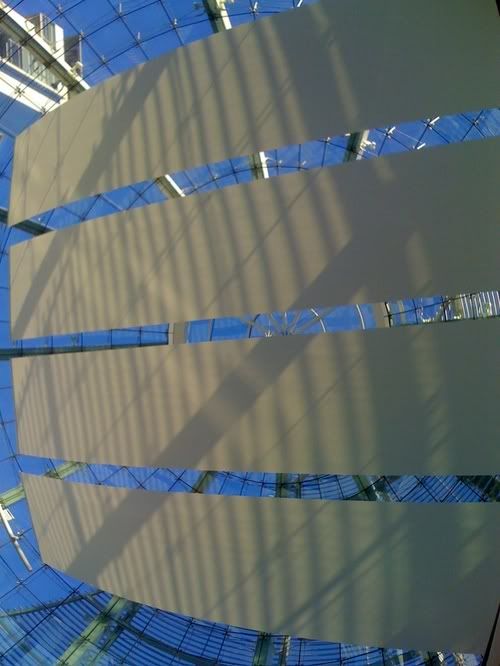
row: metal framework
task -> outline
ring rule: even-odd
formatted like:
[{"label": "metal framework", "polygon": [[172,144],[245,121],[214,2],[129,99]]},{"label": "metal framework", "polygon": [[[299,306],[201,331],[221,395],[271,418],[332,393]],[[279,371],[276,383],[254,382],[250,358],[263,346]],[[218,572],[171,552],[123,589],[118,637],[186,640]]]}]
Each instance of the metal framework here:
[{"label": "metal framework", "polygon": [[[29,234],[33,236],[41,235],[53,230],[50,227],[35,220],[29,219],[23,221],[16,225],[16,228]],[[7,209],[0,207],[0,223],[6,225],[8,213]]]},{"label": "metal framework", "polygon": [[[37,654],[15,625],[8,622],[18,615],[40,613],[40,622],[48,609],[85,601],[92,601],[96,616],[65,651],[63,663],[77,663],[79,659],[102,654],[126,631],[171,659],[171,663],[181,662],[208,666],[216,662],[193,654],[168,639],[163,642],[138,629],[131,621],[138,609],[130,602],[113,597],[106,603],[98,603],[99,592],[90,592],[3,614],[0,617],[1,628],[10,634],[14,644],[25,642],[27,655],[43,663],[44,657]],[[376,325],[393,326],[500,315],[500,292],[488,292],[484,294],[469,294],[452,297],[443,297],[441,307],[427,309],[420,302],[402,301],[395,303],[376,304],[372,306]],[[59,56],[50,52],[41,38],[24,27],[24,19],[0,2],[0,21],[13,37],[27,48],[63,81],[71,94],[76,94],[88,88],[87,84],[71,70]],[[285,636],[280,639],[264,633],[259,635],[254,645],[253,666],[266,666],[271,663],[287,664],[293,645],[292,638]],[[394,493],[398,480],[384,477],[353,476],[358,498],[386,501],[405,498],[403,491]],[[300,324],[298,320],[288,320],[294,326],[286,325],[273,315],[259,315],[253,318],[253,331],[265,335],[287,334],[306,332],[315,324],[325,325],[325,313],[312,313],[311,323]],[[422,655],[393,651],[389,653],[379,651],[377,657],[374,652],[369,662],[398,666],[406,664],[426,663],[436,665],[444,663],[465,663],[461,655],[446,656],[441,653]],[[307,493],[312,480],[295,475],[278,474],[275,483],[275,495],[283,497],[299,497]],[[500,497],[500,479],[493,477],[462,477],[459,481],[472,488],[481,501],[497,501]],[[226,6],[226,0],[203,0],[203,5],[209,18],[214,32],[231,29],[232,25]],[[368,131],[349,135],[344,160],[361,159],[368,147]],[[201,472],[192,483],[192,492],[212,492],[221,478],[220,472]],[[262,152],[247,158],[254,178],[268,178],[267,156]],[[47,472],[47,476],[70,477],[84,471],[86,466],[77,462],[69,462]],[[184,192],[168,174],[154,181],[167,197],[184,196]],[[21,355],[46,353],[41,347],[23,346],[0,350],[0,361]],[[0,502],[5,507],[11,506],[24,498],[24,488],[20,484],[0,494]],[[34,220],[25,220],[16,227],[32,235],[43,234],[53,229]],[[177,343],[187,341],[190,325],[182,322],[170,328],[170,342]],[[56,343],[46,354],[100,348],[94,345],[84,346],[60,346]],[[6,222],[7,211],[0,208],[0,222]],[[417,482],[429,492],[430,485],[423,479]]]},{"label": "metal framework", "polygon": [[[221,32],[232,29],[232,23],[226,7],[228,0],[203,0],[203,4],[214,33]],[[254,154],[248,157],[251,171],[255,179],[265,179],[269,178],[269,171],[267,165],[267,158],[264,150]]]}]

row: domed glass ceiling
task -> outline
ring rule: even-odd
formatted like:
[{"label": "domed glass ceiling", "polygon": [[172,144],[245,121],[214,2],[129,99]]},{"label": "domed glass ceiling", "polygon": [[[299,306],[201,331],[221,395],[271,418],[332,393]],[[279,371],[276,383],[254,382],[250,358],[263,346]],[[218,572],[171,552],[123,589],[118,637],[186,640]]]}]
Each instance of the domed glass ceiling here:
[{"label": "domed glass ceiling", "polygon": [[[129,468],[26,457],[16,454],[16,425],[9,359],[17,356],[115,347],[169,344],[174,338],[173,322],[131,329],[81,333],[20,342],[10,340],[8,247],[47,230],[57,229],[121,210],[157,202],[181,190],[186,195],[229,186],[258,177],[284,177],[291,172],[333,165],[352,159],[370,159],[393,152],[424,149],[445,143],[475,140],[500,134],[500,110],[479,109],[456,116],[430,118],[393,127],[371,128],[362,135],[323,138],[301,145],[280,147],[257,156],[246,156],[169,175],[169,183],[147,182],[104,194],[49,212],[11,229],[0,223],[0,503],[13,516],[10,524],[33,571],[26,569],[5,527],[0,527],[0,656],[3,664],[226,664],[230,665],[369,664],[480,663],[480,656],[409,652],[319,642],[296,637],[271,635],[168,613],[109,595],[64,575],[41,562],[19,474],[23,471],[85,482],[152,490],[372,501],[463,502],[497,501],[500,495],[500,477],[382,477],[198,471],[194,470]],[[11,10],[26,18],[44,14],[39,29],[49,40],[53,23],[63,27],[65,35],[81,35],[83,78],[90,87],[121,71],[217,31],[283,11],[296,11],[308,0],[239,0],[225,4],[212,0],[193,2],[182,0],[14,0],[0,5],[0,83],[0,219],[6,222],[14,139],[19,132],[60,102],[54,70],[31,60],[30,47],[11,37],[8,45],[1,37]],[[187,343],[276,335],[331,333],[341,330],[407,325],[423,325],[459,319],[492,317],[500,315],[500,292],[474,294],[428,294],[428,298],[408,298],[402,301],[279,313],[249,313],[245,317],[189,322],[180,329]],[[28,89],[42,91],[43,104],[27,103]]]}]

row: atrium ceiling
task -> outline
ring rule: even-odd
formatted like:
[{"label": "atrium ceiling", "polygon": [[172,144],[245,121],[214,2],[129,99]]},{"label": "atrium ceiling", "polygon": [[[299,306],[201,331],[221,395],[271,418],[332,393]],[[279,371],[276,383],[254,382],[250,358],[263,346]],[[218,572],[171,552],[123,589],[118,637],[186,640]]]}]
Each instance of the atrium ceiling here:
[{"label": "atrium ceiling", "polygon": [[[0,96],[0,504],[11,512],[16,540],[0,527],[0,662],[8,664],[197,664],[205,666],[289,666],[331,664],[368,665],[481,664],[481,656],[407,650],[401,645],[384,648],[317,641],[295,636],[272,634],[180,615],[130,601],[95,588],[43,563],[21,480],[21,472],[82,483],[144,490],[257,497],[375,502],[458,503],[498,502],[500,495],[500,476],[495,469],[488,475],[350,475],[290,472],[151,467],[133,467],[19,454],[11,362],[15,357],[189,343],[193,344],[292,335],[336,334],[345,331],[399,327],[444,326],[463,319],[480,320],[500,317],[500,292],[495,290],[425,295],[405,294],[405,299],[271,312],[243,312],[235,316],[70,333],[20,340],[11,338],[9,252],[14,245],[45,233],[83,224],[87,221],[181,197],[189,197],[266,178],[287,179],[291,174],[319,170],[361,160],[375,160],[393,153],[430,150],[439,146],[470,141],[479,142],[500,135],[499,108],[472,109],[457,115],[420,118],[394,126],[365,128],[356,134],[319,137],[304,144],[269,147],[263,152],[196,167],[79,200],[42,213],[11,227],[7,226],[15,137],[61,102],[52,90],[38,110],[23,103],[27,88],[40,89],[40,77],[46,66],[35,76],[22,76],[13,91]],[[0,4],[0,11],[14,10],[26,18],[41,13],[70,35],[82,35],[83,83],[92,87],[121,72],[210,35],[283,12],[298,11],[315,0],[236,0],[219,7],[216,0],[12,0]],[[13,543],[19,544],[32,569],[28,571]],[[9,66],[9,57],[0,59],[0,79]],[[78,94],[76,77],[72,94]],[[214,126],[224,121],[214,116]]]}]

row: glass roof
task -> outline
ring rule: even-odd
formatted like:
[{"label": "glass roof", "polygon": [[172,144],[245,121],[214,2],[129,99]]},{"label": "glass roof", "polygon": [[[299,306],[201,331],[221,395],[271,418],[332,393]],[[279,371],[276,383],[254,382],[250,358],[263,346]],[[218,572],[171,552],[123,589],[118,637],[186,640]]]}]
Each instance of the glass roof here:
[{"label": "glass roof", "polygon": [[[33,569],[28,572],[4,529],[0,527],[0,653],[2,664],[225,664],[230,665],[369,664],[480,663],[480,656],[412,652],[328,643],[287,636],[276,636],[172,614],[111,596],[42,564],[19,474],[23,471],[77,481],[151,490],[371,501],[461,502],[499,501],[500,477],[383,477],[199,471],[195,470],[126,468],[28,457],[16,454],[16,424],[9,359],[15,356],[129,346],[162,345],[172,343],[173,322],[131,329],[79,333],[17,342],[10,339],[8,247],[46,229],[58,229],[121,210],[157,202],[168,196],[155,180],[96,196],[40,215],[33,222],[35,231],[24,224],[14,229],[0,223],[0,503],[14,515],[11,524]],[[121,71],[222,29],[210,12],[217,2],[176,0],[11,0],[3,11],[14,11],[26,18],[42,13],[49,19],[40,23],[49,39],[51,24],[63,27],[65,35],[81,35],[83,78],[90,87]],[[408,298],[400,301],[280,313],[249,313],[243,317],[187,322],[184,332],[187,343],[214,342],[237,338],[300,334],[332,334],[336,331],[406,325],[440,325],[458,319],[500,316],[500,293],[495,291],[476,294],[430,294],[425,298]],[[474,109],[463,115],[422,119],[393,127],[373,128],[356,144],[351,136],[323,137],[303,145],[277,147],[265,153],[268,177],[282,177],[297,171],[339,165],[351,158],[375,159],[381,155],[500,135],[500,110]],[[0,211],[7,208],[15,135],[62,101],[44,67],[22,58],[19,43],[4,44],[0,18],[0,82],[7,82],[0,90]],[[246,155],[169,175],[186,196],[251,180],[257,175]],[[231,26],[257,20],[278,12],[297,10],[309,0],[236,0],[226,5]],[[43,105],[26,104],[26,88],[46,91]]]}]

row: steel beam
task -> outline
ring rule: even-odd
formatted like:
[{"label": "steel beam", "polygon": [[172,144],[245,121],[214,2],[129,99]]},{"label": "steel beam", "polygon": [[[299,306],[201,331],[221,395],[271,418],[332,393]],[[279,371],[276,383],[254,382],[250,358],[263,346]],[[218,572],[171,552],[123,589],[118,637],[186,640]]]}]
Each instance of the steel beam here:
[{"label": "steel beam", "polygon": [[[1,655],[2,659],[4,663],[9,663],[8,659],[13,655],[6,656],[10,651],[14,651],[18,656],[18,652],[22,650],[24,663],[40,666],[47,664],[47,655],[46,651],[42,652],[36,644],[35,646],[27,633],[18,625],[16,621],[8,617],[2,616],[0,619],[0,629],[3,635],[7,635],[10,644],[7,648]],[[21,662],[10,660],[11,664]]]},{"label": "steel beam", "polygon": [[[4,348],[0,348],[0,361],[10,360],[16,358],[35,356],[44,356],[67,353],[77,353],[87,351],[101,351],[105,350],[129,348],[135,346],[139,346],[144,347],[165,345],[175,343],[175,332],[173,341],[168,342],[168,331],[164,341],[143,341],[139,344],[121,343],[113,343],[102,345],[55,345],[51,347],[17,346]],[[182,342],[181,339],[176,342]]]},{"label": "steel beam", "polygon": [[72,597],[59,598],[53,601],[41,603],[33,606],[20,608],[0,612],[0,619],[6,617],[12,618],[21,615],[39,612],[45,612],[49,609],[69,605],[84,600],[90,601],[90,599],[102,593],[101,591],[96,590],[96,591],[83,594],[77,594],[70,596]]},{"label": "steel beam", "polygon": [[[84,663],[86,654],[88,651],[98,647],[99,640],[111,629],[115,639],[122,630],[119,625],[113,626],[116,620],[125,615],[129,616],[130,611],[135,611],[140,605],[113,595],[104,608],[88,625],[85,629],[67,649],[59,659],[59,664],[63,664],[69,666]],[[96,655],[86,655],[92,657]]]},{"label": "steel beam", "polygon": [[365,492],[367,500],[378,501],[389,501],[391,498],[386,488],[384,488],[386,480],[372,475],[365,475],[363,476],[357,475],[352,477],[357,484],[361,494]]},{"label": "steel beam", "polygon": [[192,490],[193,493],[202,493],[206,492],[206,491],[213,480],[216,477],[217,473],[216,471],[207,471],[205,472],[201,472],[195,484],[193,485]]},{"label": "steel beam", "polygon": [[266,155],[264,151],[259,152],[249,156],[250,168],[252,172],[253,176],[256,180],[269,178],[269,172],[267,164],[267,159]]},{"label": "steel beam", "polygon": [[[28,233],[34,236],[42,235],[53,230],[52,228],[45,225],[35,220],[31,219],[27,219],[15,225],[14,229],[15,228]],[[0,206],[0,223],[7,225],[8,210]]]},{"label": "steel beam", "polygon": [[493,476],[466,476],[462,479],[468,484],[481,493],[483,497],[493,501],[499,501],[500,497],[500,479]]},{"label": "steel beam", "polygon": [[226,8],[226,0],[203,0],[203,5],[209,19],[214,32],[219,32],[231,29],[232,27],[231,21]]},{"label": "steel beam", "polygon": [[301,474],[297,475],[297,479],[294,481],[294,475],[286,473],[276,473],[276,497],[301,498],[302,494],[302,478],[307,475]]},{"label": "steel beam", "polygon": [[489,642],[485,653],[483,662],[484,666],[494,666],[500,663],[500,605],[499,605]]},{"label": "steel beam", "polygon": [[156,179],[155,183],[162,192],[164,194],[169,198],[176,198],[183,197],[186,195],[170,175],[166,174]]},{"label": "steel beam", "polygon": [[[228,13],[226,7],[228,0],[203,0],[203,5],[209,19],[213,32],[216,33],[226,31],[232,29],[232,24]],[[269,178],[269,174],[265,152],[261,151],[248,157],[251,171],[255,180]]]},{"label": "steel beam", "polygon": [[261,632],[257,640],[252,662],[252,666],[272,666],[274,662],[274,651],[273,638],[272,634]]},{"label": "steel beam", "polygon": [[362,159],[363,154],[364,144],[368,141],[369,129],[364,131],[350,134],[349,137],[346,148],[346,152],[344,156],[344,162],[347,162]]},{"label": "steel beam", "polygon": [[[214,666],[214,662],[212,658],[208,658],[185,652],[180,646],[176,647],[155,638],[129,622],[130,618],[130,610],[121,617],[115,617],[116,627],[121,631],[125,630],[135,638],[138,642],[149,646],[156,650],[184,663],[192,664],[194,666]],[[108,648],[112,641],[118,637],[119,633],[114,633],[106,642],[104,649]]]},{"label": "steel beam", "polygon": [[[44,475],[51,478],[57,478],[62,479],[67,477],[76,472],[85,466],[85,463],[73,462],[67,462],[49,471]],[[6,508],[25,498],[25,492],[23,484],[20,484],[3,492],[0,496],[0,503]]]}]

